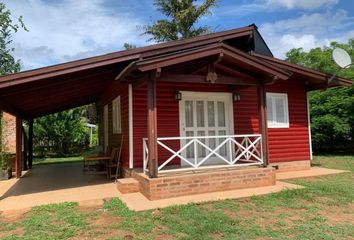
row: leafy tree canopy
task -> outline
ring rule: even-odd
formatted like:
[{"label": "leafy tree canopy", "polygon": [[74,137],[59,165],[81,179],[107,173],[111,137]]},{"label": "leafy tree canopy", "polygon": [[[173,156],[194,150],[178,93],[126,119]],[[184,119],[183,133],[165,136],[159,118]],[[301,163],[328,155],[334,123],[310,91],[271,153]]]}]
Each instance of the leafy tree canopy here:
[{"label": "leafy tree canopy", "polygon": [[[354,86],[348,87],[331,88],[324,91],[315,91],[310,94],[311,127],[313,144],[315,150],[325,150],[342,149],[344,148],[349,149],[354,147]],[[317,48],[312,49],[308,52],[303,51],[303,49],[293,49],[288,52],[286,56],[288,61],[324,72],[333,74],[340,69],[333,61],[331,55],[334,48],[339,47],[344,49],[348,52],[352,59],[354,59],[354,39],[350,39],[347,43],[342,43],[332,42],[329,47]],[[339,76],[349,79],[354,79],[354,66],[337,72]]]},{"label": "leafy tree canopy", "polygon": [[16,33],[19,29],[23,29],[27,31],[27,30],[23,22],[22,16],[15,20],[12,18],[10,10],[6,9],[6,5],[0,2],[0,75],[3,75],[13,73],[20,71],[20,61],[15,59],[12,55],[14,48],[10,47],[10,45],[12,42],[12,37],[13,33]]},{"label": "leafy tree canopy", "polygon": [[34,143],[37,147],[46,148],[43,150],[52,150],[58,154],[67,154],[72,153],[88,145],[88,130],[86,126],[86,119],[82,116],[86,116],[87,107],[81,107],[53,114],[39,118],[35,119],[34,124]]},{"label": "leafy tree canopy", "polygon": [[150,35],[151,37],[149,41],[163,42],[196,36],[211,32],[210,27],[206,26],[194,26],[201,17],[206,15],[211,14],[210,8],[215,7],[218,0],[205,0],[199,4],[195,4],[201,2],[196,0],[155,0],[154,4],[157,8],[157,10],[164,14],[168,19],[157,20],[154,24],[150,25],[144,26],[144,34]]}]

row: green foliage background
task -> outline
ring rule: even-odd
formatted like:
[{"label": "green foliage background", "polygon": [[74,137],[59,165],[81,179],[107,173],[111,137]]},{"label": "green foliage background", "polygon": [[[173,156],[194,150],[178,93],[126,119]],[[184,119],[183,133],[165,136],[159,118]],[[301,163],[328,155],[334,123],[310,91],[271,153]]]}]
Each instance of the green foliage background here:
[{"label": "green foliage background", "polygon": [[[12,55],[14,48],[10,47],[10,45],[12,42],[12,35],[21,29],[27,30],[23,22],[22,17],[15,19],[12,16],[10,11],[6,8],[5,4],[0,2],[0,76],[20,71],[21,66],[20,61],[15,59]],[[7,169],[10,165],[9,160],[10,156],[5,150],[6,143],[4,141],[3,131],[4,121],[2,117],[2,113],[0,109],[0,169]]]},{"label": "green foliage background", "polygon": [[[354,86],[346,87],[331,88],[324,91],[315,91],[310,94],[310,104],[311,126],[313,145],[315,151],[325,151],[342,150],[353,151],[354,145]],[[334,48],[339,47],[344,49],[348,52],[352,59],[354,59],[354,39],[350,39],[347,43],[342,43],[332,42],[329,47],[315,48],[306,53],[302,48],[290,50],[287,54],[287,60],[291,62],[327,73],[336,73],[339,69],[332,59],[331,55]],[[339,71],[337,75],[349,79],[354,79],[354,66]]]},{"label": "green foliage background", "polygon": [[157,10],[164,14],[168,19],[162,19],[157,21],[151,25],[144,26],[144,34],[151,35],[150,41],[163,42],[180,39],[192,37],[204,34],[211,32],[211,28],[207,26],[196,26],[196,24],[201,17],[207,15],[211,15],[210,8],[214,7],[219,0],[205,0],[201,1],[193,0],[155,0],[154,5],[156,6]]},{"label": "green foliage background", "polygon": [[87,119],[85,118],[86,106],[82,107],[76,108],[35,119],[34,124],[34,143],[36,151],[41,155],[48,152],[52,152],[58,155],[64,155],[82,151],[84,149],[89,146],[89,130],[86,126]]},{"label": "green foliage background", "polygon": [[14,48],[10,47],[10,45],[12,42],[12,35],[21,29],[27,30],[22,20],[22,16],[17,19],[13,19],[10,12],[3,3],[0,3],[0,76],[3,75],[13,73],[20,71],[21,66],[20,61],[15,59],[12,55]]}]

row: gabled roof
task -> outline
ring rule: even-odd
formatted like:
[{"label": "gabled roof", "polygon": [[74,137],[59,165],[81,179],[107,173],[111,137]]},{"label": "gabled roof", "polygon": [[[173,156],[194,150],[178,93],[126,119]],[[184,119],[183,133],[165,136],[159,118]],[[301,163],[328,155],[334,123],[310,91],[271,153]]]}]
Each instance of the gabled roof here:
[{"label": "gabled roof", "polygon": [[223,43],[216,43],[209,45],[190,49],[183,51],[176,52],[172,54],[167,54],[134,61],[126,67],[116,79],[116,80],[120,80],[127,76],[130,72],[135,71],[146,72],[154,69],[166,67],[192,61],[198,59],[214,56],[220,56],[224,59],[237,65],[242,66],[243,65],[251,69],[255,72],[262,72],[263,74],[272,75],[278,79],[287,80],[291,75],[291,73],[257,58],[251,55]]},{"label": "gabled roof", "polygon": [[256,27],[252,24],[251,26],[230,30],[198,36],[190,38],[167,42],[144,47],[121,51],[74,61],[36,69],[3,76],[0,76],[0,86],[6,82],[21,79],[22,82],[27,80],[47,78],[48,77],[53,77],[74,72],[108,65],[125,62],[137,59],[160,55],[161,54],[171,53],[195,47],[226,41],[243,37],[252,37]]}]

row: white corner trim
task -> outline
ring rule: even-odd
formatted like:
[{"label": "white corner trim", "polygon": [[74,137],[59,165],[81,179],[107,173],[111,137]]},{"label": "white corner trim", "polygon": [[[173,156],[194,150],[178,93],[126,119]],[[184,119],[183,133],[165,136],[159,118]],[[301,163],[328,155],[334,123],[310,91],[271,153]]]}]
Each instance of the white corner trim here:
[{"label": "white corner trim", "polygon": [[310,107],[309,96],[309,92],[306,93],[307,105],[307,110],[308,126],[308,132],[309,144],[310,156],[310,160],[314,159],[313,158],[312,147],[312,141],[311,130],[310,113]]},{"label": "white corner trim", "polygon": [[132,169],[134,165],[133,160],[134,159],[133,152],[134,154],[133,147],[133,97],[132,88],[132,84],[129,84],[128,87],[128,106],[129,124],[128,122],[129,128],[129,168]]}]

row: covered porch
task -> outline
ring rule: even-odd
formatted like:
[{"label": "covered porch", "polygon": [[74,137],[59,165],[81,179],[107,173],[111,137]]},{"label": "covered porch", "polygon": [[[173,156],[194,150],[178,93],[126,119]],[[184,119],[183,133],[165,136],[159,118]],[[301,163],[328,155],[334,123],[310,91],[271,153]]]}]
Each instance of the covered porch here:
[{"label": "covered porch", "polygon": [[[195,48],[174,54],[134,61],[130,64],[117,76],[116,81],[131,84],[134,97],[132,101],[134,120],[147,119],[146,127],[138,127],[139,134],[134,134],[134,155],[132,166],[142,168],[142,172],[152,178],[156,178],[161,174],[165,175],[172,172],[197,171],[201,169],[234,168],[252,166],[266,167],[268,163],[268,156],[266,104],[266,85],[272,84],[278,81],[286,81],[290,77],[289,73],[257,59],[239,50],[221,43]],[[243,119],[236,118],[242,110],[239,104],[242,97],[242,103],[248,102],[252,108],[253,114],[243,113]],[[145,116],[140,112],[142,103],[146,104],[147,112]],[[238,120],[249,123],[250,127],[242,127]],[[146,98],[141,97],[145,91]],[[147,131],[147,135],[139,133]],[[143,154],[138,153],[142,150]]]}]

